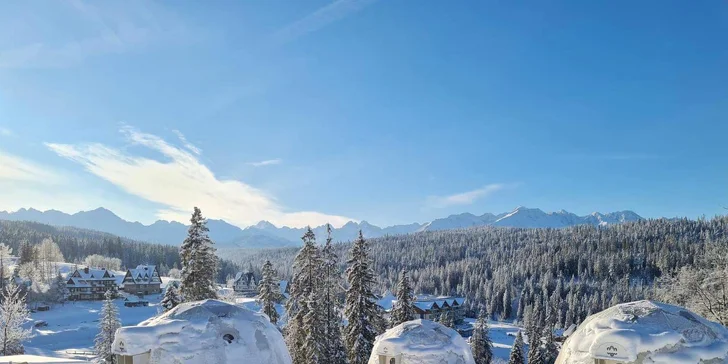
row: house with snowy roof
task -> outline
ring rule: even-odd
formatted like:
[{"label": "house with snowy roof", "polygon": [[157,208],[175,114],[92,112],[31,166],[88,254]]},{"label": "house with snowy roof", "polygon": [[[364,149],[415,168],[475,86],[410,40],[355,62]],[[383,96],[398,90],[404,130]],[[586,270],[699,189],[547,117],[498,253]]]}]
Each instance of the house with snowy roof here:
[{"label": "house with snowy roof", "polygon": [[424,295],[416,297],[412,304],[415,314],[415,318],[430,320],[438,319],[443,313],[452,312],[455,323],[461,323],[464,318],[464,306],[465,298],[461,297],[442,296],[438,297]]},{"label": "house with snowy roof", "polygon": [[161,281],[156,265],[139,265],[133,269],[128,269],[122,282],[124,292],[131,294],[142,295],[154,294],[161,293]]},{"label": "house with snowy roof", "polygon": [[105,292],[109,290],[118,289],[117,279],[113,272],[102,268],[93,269],[86,267],[82,269],[77,269],[68,275],[66,284],[69,291],[69,300],[103,300]]},{"label": "house with snowy roof", "polygon": [[231,284],[231,288],[237,293],[247,296],[253,296],[257,295],[257,280],[252,272],[246,271],[248,272],[238,272],[234,278]]}]

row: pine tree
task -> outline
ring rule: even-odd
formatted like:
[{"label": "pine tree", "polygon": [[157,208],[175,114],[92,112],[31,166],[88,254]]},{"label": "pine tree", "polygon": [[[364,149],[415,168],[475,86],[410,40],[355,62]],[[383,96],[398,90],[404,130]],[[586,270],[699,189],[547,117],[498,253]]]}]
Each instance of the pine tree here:
[{"label": "pine tree", "polygon": [[100,315],[99,327],[100,331],[95,338],[95,351],[98,363],[114,363],[114,357],[112,351],[112,346],[114,339],[116,330],[122,326],[118,316],[118,310],[113,301],[113,294],[111,291],[107,291]]},{"label": "pine tree", "polygon": [[481,310],[475,325],[471,339],[471,349],[475,360],[475,364],[489,364],[493,361],[492,342],[489,336],[489,330],[486,318],[487,314],[485,310]]},{"label": "pine tree", "polygon": [[451,308],[441,313],[440,322],[442,325],[451,328],[455,329],[454,318],[454,314]]},{"label": "pine tree", "polygon": [[0,312],[0,356],[15,355],[24,354],[24,348],[22,342],[31,337],[31,331],[23,329],[22,325],[30,316],[22,291],[11,278],[10,283],[6,285],[1,297]]},{"label": "pine tree", "polygon": [[400,275],[397,287],[396,302],[395,302],[391,312],[391,319],[390,327],[393,327],[405,322],[412,320],[414,316],[413,305],[412,307],[413,297],[413,292],[407,270],[405,269],[400,274]]},{"label": "pine tree", "polygon": [[342,324],[340,315],[341,307],[339,296],[341,292],[340,286],[341,275],[338,263],[338,258],[332,244],[331,226],[327,223],[327,240],[321,252],[323,263],[322,267],[324,271],[323,293],[322,298],[324,303],[325,337],[325,357],[321,364],[346,364],[346,352],[343,341],[341,331]]},{"label": "pine tree", "polygon": [[217,298],[217,291],[215,281],[215,277],[217,269],[217,259],[213,242],[208,235],[209,230],[206,225],[206,219],[203,217],[200,209],[195,207],[191,219],[191,224],[188,230],[188,237],[185,239],[180,248],[180,256],[182,263],[182,267],[181,291],[184,301],[194,301]]},{"label": "pine tree", "polygon": [[509,359],[508,364],[525,364],[523,349],[523,338],[521,332],[519,331],[514,342],[510,355]]},{"label": "pine tree", "polygon": [[168,311],[180,304],[182,300],[174,284],[169,283],[166,288],[164,296],[160,304],[164,309],[166,311]]},{"label": "pine tree", "polygon": [[375,302],[376,298],[371,289],[375,285],[373,269],[370,262],[368,245],[360,230],[358,239],[353,243],[346,273],[349,287],[346,293],[345,313],[348,323],[346,330],[345,341],[347,349],[347,354],[350,364],[366,364],[371,353],[377,333],[376,328],[376,322],[380,319],[376,317],[379,313]]},{"label": "pine tree", "polygon": [[554,339],[553,331],[553,326],[549,326],[544,329],[543,335],[545,338],[545,342],[542,349],[545,364],[554,364],[557,358],[559,353],[559,349]]},{"label": "pine tree", "polygon": [[51,289],[51,297],[54,302],[63,304],[68,300],[69,292],[66,281],[59,272],[58,272],[53,282]]},{"label": "pine tree", "polygon": [[544,353],[541,346],[541,336],[540,338],[541,330],[532,330],[532,332],[528,338],[529,342],[528,359],[528,364],[545,364],[545,358]]},{"label": "pine tree", "polygon": [[257,300],[262,309],[262,312],[267,315],[271,323],[277,324],[279,317],[279,315],[275,307],[276,303],[280,302],[282,298],[280,291],[279,284],[276,279],[277,274],[270,261],[267,260],[262,268],[262,278],[258,285],[259,293]]},{"label": "pine tree", "polygon": [[293,265],[294,272],[290,288],[290,296],[286,303],[286,309],[288,316],[288,322],[286,336],[286,341],[294,364],[308,363],[308,357],[317,355],[320,357],[318,345],[314,347],[309,347],[309,333],[317,336],[314,340],[318,343],[325,340],[318,330],[323,324],[323,317],[320,305],[309,304],[313,301],[322,299],[318,296],[321,292],[322,278],[319,270],[322,264],[321,255],[319,250],[315,243],[315,236],[310,226],[302,238],[304,244],[294,260]]}]

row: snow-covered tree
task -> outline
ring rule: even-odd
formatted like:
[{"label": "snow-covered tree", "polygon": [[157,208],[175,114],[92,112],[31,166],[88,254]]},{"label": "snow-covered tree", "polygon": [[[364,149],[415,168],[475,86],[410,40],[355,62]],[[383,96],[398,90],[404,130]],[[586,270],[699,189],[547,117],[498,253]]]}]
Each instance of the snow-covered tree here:
[{"label": "snow-covered tree", "polygon": [[440,314],[440,323],[445,326],[451,328],[455,328],[454,318],[454,314],[453,310],[448,310]]},{"label": "snow-covered tree", "polygon": [[168,276],[173,279],[180,279],[181,277],[181,273],[179,269],[175,268],[171,268],[168,272]]},{"label": "snow-covered tree", "polygon": [[322,302],[324,306],[322,308],[324,312],[325,332],[324,348],[325,356],[321,363],[324,364],[346,364],[346,352],[341,331],[342,322],[340,313],[342,309],[341,301],[339,298],[342,292],[341,285],[341,273],[336,253],[332,244],[331,225],[327,224],[327,239],[325,245],[321,250],[322,266],[324,274],[324,278],[322,284]]},{"label": "snow-covered tree", "polygon": [[160,304],[164,309],[166,311],[168,311],[180,304],[182,300],[179,293],[176,288],[174,284],[168,284],[165,290],[164,296]]},{"label": "snow-covered tree", "polygon": [[11,278],[10,282],[6,285],[1,297],[0,310],[0,356],[15,355],[24,354],[24,348],[22,342],[31,337],[31,331],[23,328],[22,325],[30,316],[29,312],[24,299],[22,291]]},{"label": "snow-covered tree", "polygon": [[559,354],[559,348],[555,342],[553,332],[553,326],[549,326],[544,329],[543,336],[545,337],[545,341],[542,348],[544,360],[544,363],[549,364],[554,364]]},{"label": "snow-covered tree", "polygon": [[114,297],[112,291],[107,291],[105,295],[105,300],[102,307],[100,315],[99,327],[100,331],[95,338],[95,353],[97,356],[96,363],[114,363],[114,357],[112,351],[112,346],[114,339],[116,330],[122,326],[118,316],[118,310],[113,300]]},{"label": "snow-covered tree", "polygon": [[188,236],[183,242],[180,248],[180,256],[182,263],[181,293],[185,301],[194,301],[217,298],[217,291],[215,282],[215,278],[217,270],[217,258],[215,254],[214,242],[209,238],[208,233],[209,230],[206,225],[206,220],[202,215],[201,211],[198,207],[194,207],[194,211],[190,220],[191,224],[188,230]]},{"label": "snow-covered tree", "polygon": [[[293,265],[294,270],[290,288],[290,295],[286,303],[286,308],[288,316],[288,323],[286,331],[286,341],[294,364],[308,363],[308,357],[314,355],[313,351],[318,351],[319,347],[309,347],[308,338],[310,334],[317,335],[321,333],[313,327],[323,325],[323,313],[320,306],[310,306],[309,303],[321,297],[315,297],[320,291],[322,279],[320,269],[322,262],[320,252],[315,242],[315,235],[309,227],[302,238],[304,244],[294,260]],[[323,336],[316,338],[319,343],[324,340]]]},{"label": "snow-covered tree", "polygon": [[540,336],[541,332],[533,331],[528,338],[529,344],[527,359],[528,359],[528,364],[546,364],[544,352],[541,346],[541,338]]},{"label": "snow-covered tree", "polygon": [[4,288],[6,279],[9,279],[10,273],[8,267],[10,264],[10,258],[13,252],[11,248],[4,244],[0,244],[0,293]]},{"label": "snow-covered tree", "polygon": [[471,347],[474,359],[476,364],[489,364],[493,361],[492,342],[489,336],[489,329],[486,316],[487,316],[486,310],[481,310],[481,311],[475,324],[471,339]]},{"label": "snow-covered tree", "polygon": [[91,267],[100,268],[104,268],[108,270],[121,270],[121,259],[117,258],[109,257],[97,254],[87,256],[84,260],[84,265]]},{"label": "snow-covered tree", "polygon": [[514,342],[509,358],[508,364],[525,364],[525,361],[523,349],[524,344],[522,335],[520,331],[519,331]]},{"label": "snow-covered tree", "polygon": [[360,230],[358,239],[353,243],[346,273],[349,287],[346,293],[345,314],[348,324],[346,328],[345,341],[347,349],[347,354],[350,364],[367,364],[377,333],[377,322],[381,320],[378,316],[379,312],[376,305],[376,298],[372,291],[375,282],[373,270],[369,255],[369,247]]},{"label": "snow-covered tree", "polygon": [[413,295],[413,291],[407,270],[406,269],[401,272],[397,286],[397,290],[396,297],[397,299],[392,308],[390,320],[390,327],[393,327],[405,322],[412,320],[414,316],[414,313],[412,305],[414,299]]},{"label": "snow-covered tree", "polygon": [[69,295],[69,291],[67,286],[67,282],[59,272],[56,276],[51,286],[50,291],[50,297],[53,302],[64,304],[67,300]]},{"label": "snow-covered tree", "polygon": [[276,303],[280,302],[282,298],[280,291],[279,283],[277,279],[277,274],[270,261],[266,261],[262,268],[262,278],[258,285],[259,294],[257,298],[258,305],[261,306],[261,311],[267,315],[271,323],[276,324],[279,318],[279,315],[275,307]]}]

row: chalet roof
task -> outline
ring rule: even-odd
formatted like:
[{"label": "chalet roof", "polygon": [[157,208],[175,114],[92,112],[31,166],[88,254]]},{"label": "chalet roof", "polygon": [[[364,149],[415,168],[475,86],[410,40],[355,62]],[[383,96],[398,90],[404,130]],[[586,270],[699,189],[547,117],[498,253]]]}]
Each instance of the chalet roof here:
[{"label": "chalet roof", "polygon": [[458,297],[437,297],[426,295],[417,296],[413,304],[414,306],[423,311],[438,308],[457,306],[461,306],[464,302],[466,298]]},{"label": "chalet roof", "polygon": [[247,272],[238,272],[235,277],[233,281],[237,282],[242,280],[245,284],[255,283],[255,278],[253,273],[251,272],[245,271]]},{"label": "chalet roof", "polygon": [[[101,268],[91,268],[85,269],[77,269],[72,276],[77,272],[81,279],[88,280],[114,279],[114,273],[105,269]],[[109,277],[105,279],[104,275],[108,273]]]},{"label": "chalet roof", "polygon": [[154,271],[156,270],[156,265],[138,265],[137,267],[132,269],[128,269],[128,273],[136,283],[144,283],[148,282],[152,279]]}]

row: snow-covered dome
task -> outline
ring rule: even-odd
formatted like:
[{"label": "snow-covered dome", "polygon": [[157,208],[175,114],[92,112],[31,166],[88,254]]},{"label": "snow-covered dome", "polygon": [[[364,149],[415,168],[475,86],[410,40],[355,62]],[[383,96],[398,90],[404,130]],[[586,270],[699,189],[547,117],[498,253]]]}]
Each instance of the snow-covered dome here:
[{"label": "snow-covered dome", "polygon": [[377,337],[368,364],[471,364],[475,364],[470,347],[462,337],[454,330],[437,323],[427,320],[414,320],[403,323],[388,330],[383,334]]},{"label": "snow-covered dome", "polygon": [[281,334],[277,328],[263,315],[235,305],[215,300],[204,300],[195,302],[183,303],[163,314],[145,321],[136,326],[120,328],[116,333],[112,349],[115,354],[134,358],[133,362],[142,362],[152,364],[191,363],[246,363],[291,364],[291,359]]},{"label": "snow-covered dome", "polygon": [[620,304],[588,317],[565,342],[558,358],[555,364],[594,364],[598,358],[600,363],[636,363],[665,364],[726,363],[728,356],[728,329],[716,323],[709,321],[682,307],[648,301],[638,301],[629,303]]}]

